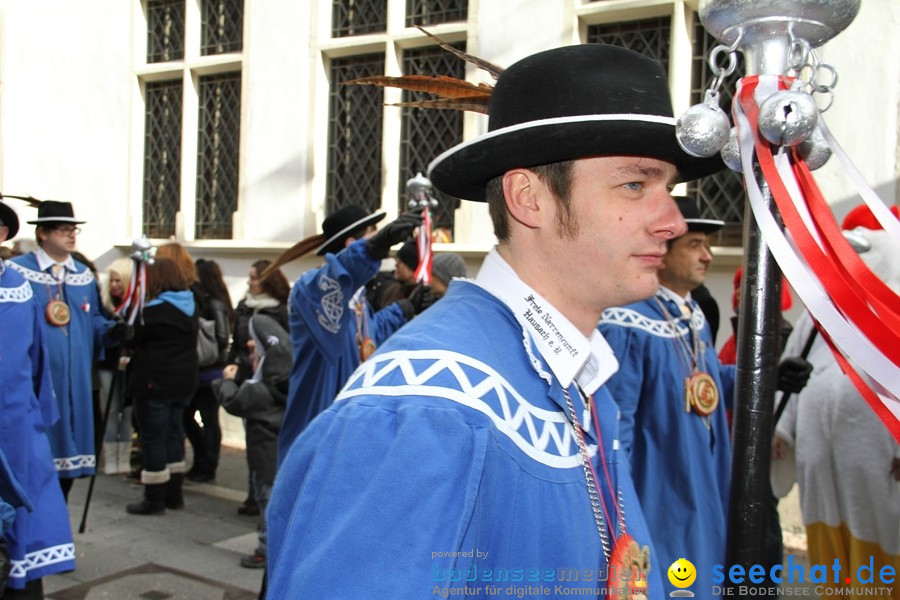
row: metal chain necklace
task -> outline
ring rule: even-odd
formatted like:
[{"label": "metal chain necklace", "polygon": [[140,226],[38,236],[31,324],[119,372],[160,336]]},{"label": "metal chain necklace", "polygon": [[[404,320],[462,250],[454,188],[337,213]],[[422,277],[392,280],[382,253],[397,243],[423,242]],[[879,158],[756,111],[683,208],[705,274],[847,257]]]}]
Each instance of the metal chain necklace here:
[{"label": "metal chain necklace", "polygon": [[602,498],[595,469],[588,453],[583,431],[568,391],[564,387],[563,391],[571,418],[570,423],[573,428],[582,459],[582,464],[594,519],[600,539],[607,567],[607,583],[606,596],[622,599],[647,598],[647,574],[650,569],[650,550],[648,546],[641,547],[626,531],[623,495],[619,486],[614,490],[606,462],[595,403],[587,400],[579,388],[582,397],[591,414],[598,442],[598,450],[605,477],[617,511],[618,536],[614,535],[610,522],[610,518]]},{"label": "metal chain necklace", "polygon": [[[700,350],[700,332],[692,328],[689,320],[688,329],[693,341],[692,345],[683,337],[676,321],[657,295],[654,299],[674,333],[673,342],[676,347],[676,356],[687,373],[684,378],[685,402],[685,412],[691,412],[692,408],[700,416],[705,427],[709,430],[711,426],[708,418],[715,410],[719,403],[719,394],[717,385],[710,374],[700,368],[702,363],[704,367],[703,355]],[[687,357],[688,365],[684,364],[683,355]]]},{"label": "metal chain necklace", "polygon": [[590,459],[584,439],[583,432],[579,422],[568,390],[564,389],[564,394],[571,417],[570,422],[573,428],[582,459],[582,466],[585,476],[591,507],[605,557],[608,563],[611,555],[611,547],[600,498],[600,491],[597,484],[596,474]]}]

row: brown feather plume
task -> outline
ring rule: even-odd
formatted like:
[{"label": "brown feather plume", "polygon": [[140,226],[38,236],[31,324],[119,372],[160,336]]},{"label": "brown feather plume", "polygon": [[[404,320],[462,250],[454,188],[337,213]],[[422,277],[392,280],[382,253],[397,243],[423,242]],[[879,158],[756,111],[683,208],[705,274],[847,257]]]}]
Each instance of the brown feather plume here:
[{"label": "brown feather plume", "polygon": [[[487,114],[490,97],[494,86],[484,83],[473,84],[458,78],[441,75],[404,75],[395,77],[389,76],[372,76],[354,79],[343,83],[347,85],[372,85],[382,87],[394,87],[408,91],[429,93],[438,96],[438,99],[404,102],[389,105],[393,106],[440,109],[465,110]],[[487,72],[496,80],[503,71],[501,67],[453,47],[420,26],[415,26],[433,40],[443,49]]]},{"label": "brown feather plume", "polygon": [[36,208],[43,202],[31,196],[8,195],[0,193],[0,199],[5,198],[12,198],[21,200],[25,202],[30,206]]},{"label": "brown feather plume", "polygon": [[266,279],[283,265],[301,257],[306,255],[324,243],[326,238],[324,234],[317,234],[306,238],[286,250],[267,266],[259,276],[261,281]]},{"label": "brown feather plume", "polygon": [[419,25],[414,25],[427,36],[434,41],[443,49],[487,72],[491,75],[494,80],[497,80],[499,76],[504,70],[503,68],[490,62],[467,53],[448,44],[438,37],[432,34]]}]

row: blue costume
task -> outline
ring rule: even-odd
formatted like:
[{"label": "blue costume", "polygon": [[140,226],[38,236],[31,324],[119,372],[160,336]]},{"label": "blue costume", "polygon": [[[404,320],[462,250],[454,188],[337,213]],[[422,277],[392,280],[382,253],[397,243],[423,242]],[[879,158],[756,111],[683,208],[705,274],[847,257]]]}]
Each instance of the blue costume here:
[{"label": "blue costume", "polygon": [[96,281],[90,270],[84,265],[70,258],[66,263],[62,282],[52,274],[52,261],[41,249],[9,260],[9,265],[21,274],[31,285],[33,293],[42,314],[49,301],[59,296],[69,307],[71,319],[67,325],[55,326],[46,321],[43,314],[39,316],[49,353],[52,379],[61,418],[47,430],[59,478],[76,478],[94,474],[96,465],[93,418],[91,372],[96,348],[102,344],[104,335],[114,323],[102,317]]},{"label": "blue costume", "polygon": [[[621,368],[611,379],[608,387],[622,413],[621,443],[630,460],[634,482],[662,568],[666,569],[682,556],[693,563],[697,572],[697,581],[690,588],[698,598],[708,598],[712,588],[712,565],[725,563],[725,554],[731,451],[725,408],[733,396],[734,366],[721,366],[716,355],[708,323],[694,301],[689,300],[690,315],[684,315],[674,293],[661,288],[655,297],[623,307],[611,308],[604,312],[599,329],[613,349]],[[699,369],[711,375],[718,388],[720,403],[708,418],[685,408],[685,379],[690,373],[685,350],[692,347],[694,336],[698,336]],[[666,580],[666,594],[676,589]]]},{"label": "blue costume", "polygon": [[51,574],[75,569],[74,549],[68,515],[54,465],[46,429],[60,418],[51,380],[49,356],[43,340],[41,323],[44,317],[29,285],[19,274],[0,261],[0,382],[0,449],[27,500],[18,507],[12,527],[5,533],[11,557],[12,566],[8,586],[14,589],[22,589],[27,582]]},{"label": "blue costume", "polygon": [[361,318],[375,344],[379,345],[408,321],[398,304],[391,305],[373,314],[365,299],[364,293],[354,296],[378,271],[381,261],[368,256],[365,239],[359,239],[336,254],[326,254],[324,266],[304,273],[294,284],[290,297],[290,331],[293,350],[293,362],[286,410],[278,441],[278,457],[282,460],[291,444],[311,420],[330,405],[338,392],[361,361],[356,336],[358,328],[354,306],[358,301],[364,314]]},{"label": "blue costume", "polygon": [[[446,296],[394,335],[354,372],[335,402],[302,433],[280,466],[269,511],[269,593],[272,598],[418,598],[469,591],[467,598],[496,598],[509,586],[530,597],[561,597],[605,587],[606,561],[591,506],[585,473],[563,389],[569,394],[598,477],[604,506],[614,511],[610,484],[621,496],[626,529],[645,553],[649,552],[649,598],[662,597],[661,575],[627,468],[617,449],[617,409],[601,384],[615,369],[615,359],[598,333],[588,339],[520,280],[495,251],[486,258],[477,283],[455,280]],[[607,469],[600,463],[597,434],[578,388],[595,397]]]}]

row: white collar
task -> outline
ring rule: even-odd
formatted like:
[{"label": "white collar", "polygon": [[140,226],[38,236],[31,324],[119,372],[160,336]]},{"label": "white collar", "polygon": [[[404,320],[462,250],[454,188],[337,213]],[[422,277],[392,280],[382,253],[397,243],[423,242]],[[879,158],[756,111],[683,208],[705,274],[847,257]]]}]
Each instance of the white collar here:
[{"label": "white collar", "polygon": [[690,302],[692,299],[689,291],[685,297],[681,296],[667,287],[660,285],[658,292],[665,299],[673,301],[680,308],[685,305],[692,309]]},{"label": "white collar", "polygon": [[53,265],[60,264],[68,270],[75,273],[76,269],[74,261],[70,254],[63,262],[58,262],[49,256],[43,248],[39,248],[34,251],[38,265],[40,271],[45,271]]},{"label": "white collar", "polygon": [[495,247],[487,255],[475,280],[478,285],[497,297],[507,305],[521,325],[524,331],[529,333],[534,345],[563,387],[568,388],[575,380],[586,394],[591,395],[604,384],[618,369],[618,363],[611,348],[598,330],[594,329],[590,337],[586,337],[557,309],[521,280],[509,264],[500,256]]}]

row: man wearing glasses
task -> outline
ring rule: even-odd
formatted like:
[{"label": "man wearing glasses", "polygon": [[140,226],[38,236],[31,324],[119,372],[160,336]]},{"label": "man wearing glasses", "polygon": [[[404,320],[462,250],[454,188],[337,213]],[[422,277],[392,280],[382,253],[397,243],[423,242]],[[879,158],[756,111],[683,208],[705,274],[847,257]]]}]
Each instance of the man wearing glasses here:
[{"label": "man wearing glasses", "polygon": [[43,201],[38,208],[38,219],[27,222],[36,225],[37,250],[11,259],[9,264],[28,281],[44,315],[43,329],[50,356],[51,375],[61,417],[48,431],[57,472],[66,499],[75,478],[89,476],[95,472],[96,463],[93,418],[91,372],[96,345],[111,346],[124,337],[129,327],[123,323],[118,325],[102,316],[96,282],[91,270],[71,257],[82,222],[75,219],[72,206],[69,202]]}]

